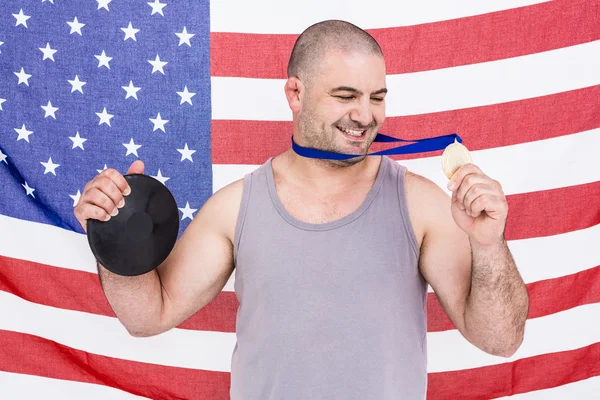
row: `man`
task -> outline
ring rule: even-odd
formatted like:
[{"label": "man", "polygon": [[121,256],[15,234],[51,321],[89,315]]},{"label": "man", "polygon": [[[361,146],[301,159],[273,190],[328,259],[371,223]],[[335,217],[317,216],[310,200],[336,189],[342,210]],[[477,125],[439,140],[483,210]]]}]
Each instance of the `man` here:
[{"label": "man", "polygon": [[[381,48],[369,34],[343,21],[326,21],[309,27],[296,41],[289,64],[285,93],[293,116],[293,140],[301,146],[361,156],[345,161],[303,158],[291,149],[274,157],[252,173],[218,191],[203,206],[176,244],[168,258],[155,270],[138,277],[117,276],[98,265],[102,287],[119,320],[134,337],[156,335],[173,328],[210,302],[220,291],[235,270],[235,289],[240,302],[237,323],[237,341],[232,360],[231,399],[414,399],[426,396],[426,304],[427,284],[431,285],[450,319],[469,342],[488,353],[504,357],[512,356],[521,344],[530,299],[503,237],[508,209],[501,185],[470,163],[460,168],[450,179],[451,199],[436,185],[387,157],[365,156],[385,117],[386,71]],[[85,229],[87,218],[106,220],[123,206],[129,189],[121,173],[109,168],[88,183],[74,213]],[[127,173],[143,173],[142,161],[132,163]]]}]

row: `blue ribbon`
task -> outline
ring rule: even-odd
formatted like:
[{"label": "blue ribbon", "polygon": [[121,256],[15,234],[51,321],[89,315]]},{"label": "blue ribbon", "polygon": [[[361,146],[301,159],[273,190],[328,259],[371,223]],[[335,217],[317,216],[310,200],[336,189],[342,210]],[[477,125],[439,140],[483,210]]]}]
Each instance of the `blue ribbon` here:
[{"label": "blue ribbon", "polygon": [[[415,143],[366,154],[367,156],[386,155],[393,155],[427,152],[446,149],[445,148],[456,141],[462,143],[460,136],[456,134],[452,134],[429,138],[410,140],[399,139],[379,133],[375,137],[374,142],[415,142]],[[297,144],[292,138],[292,149],[301,156],[309,158],[340,160],[344,160],[356,157],[360,157],[363,155],[356,155],[337,153],[304,147]]]}]

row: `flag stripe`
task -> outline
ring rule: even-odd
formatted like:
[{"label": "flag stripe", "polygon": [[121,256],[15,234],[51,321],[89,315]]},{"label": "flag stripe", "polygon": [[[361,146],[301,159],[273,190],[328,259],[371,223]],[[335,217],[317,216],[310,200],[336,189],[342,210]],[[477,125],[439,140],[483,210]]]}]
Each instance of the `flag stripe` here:
[{"label": "flag stripe", "polygon": [[[428,398],[472,400],[525,393],[528,395],[514,397],[520,399],[542,399],[546,400],[555,399],[578,399],[593,398],[595,392],[589,392],[586,390],[600,385],[596,379],[593,384],[571,389],[565,387],[560,389],[548,396],[544,392],[533,395],[527,392],[554,387],[600,375],[600,343],[596,342],[587,346],[568,351],[543,354],[493,366],[458,371],[433,373],[429,374]],[[554,327],[550,327],[545,336],[551,340]],[[579,392],[582,396],[572,395]],[[595,319],[590,314],[588,318]]]},{"label": "flag stripe", "polygon": [[[99,285],[96,275],[85,272],[67,270],[0,256],[1,273],[0,290],[13,294],[25,300],[38,304],[76,311],[112,317],[115,315]],[[531,304],[528,318],[537,318],[570,309],[585,304],[600,302],[600,268],[596,266],[577,273],[546,280],[530,282],[526,281],[529,292]],[[204,331],[235,332],[236,314],[239,303],[234,293],[223,291],[217,295],[213,301],[177,327],[177,328]],[[456,329],[442,309],[435,294],[430,291],[428,298],[428,332],[435,332]],[[53,291],[57,284],[81,288],[77,291]],[[517,261],[519,269],[525,269]]]},{"label": "flag stripe", "polygon": [[[101,400],[109,399],[114,400],[123,400],[148,399],[150,398],[137,396],[132,394],[118,389],[103,385],[78,382],[70,380],[59,379],[55,379],[20,373],[0,372],[0,383],[3,398],[12,399],[63,399],[70,398],[74,399]],[[2,335],[0,331],[0,343],[2,340]],[[51,363],[53,360],[44,359]]]},{"label": "flag stripe", "polygon": [[[86,352],[114,358],[166,366],[225,372],[229,372],[229,363],[234,346],[231,334],[181,330],[175,329],[155,337],[141,339],[128,337],[115,319],[70,311],[58,310],[26,302],[12,295],[0,291],[1,314],[0,329],[42,337],[65,346]],[[456,330],[428,333],[428,372],[453,371],[500,364],[547,353],[570,350],[596,343],[600,337],[600,327],[595,324],[596,316],[600,310],[600,304],[591,304],[528,321],[526,338],[516,355],[508,359],[488,355],[468,343]],[[229,344],[223,347],[225,340]]]},{"label": "flag stripe", "polygon": [[[600,377],[596,376],[594,377],[575,381],[571,383],[563,383],[564,379],[557,382],[550,382],[546,385],[550,388],[546,389],[534,390],[530,392],[525,392],[504,397],[498,398],[495,400],[553,400],[576,399],[590,399],[596,393],[600,393]],[[583,371],[580,366],[578,369],[579,376],[589,375],[591,371]],[[570,373],[571,370],[565,368],[565,372]],[[596,360],[587,360],[592,363]],[[588,365],[584,363],[583,366]],[[561,371],[556,371],[560,373]],[[507,392],[512,393],[512,391]]]},{"label": "flag stripe", "polygon": [[257,0],[249,3],[235,0],[214,0],[210,2],[211,22],[211,32],[270,33],[298,34],[315,22],[328,19],[342,19],[356,24],[363,28],[383,28],[393,26],[402,26],[419,24],[502,11],[512,8],[523,7],[544,2],[539,0],[491,0],[483,2],[464,1],[460,2],[449,2],[442,0],[436,0],[424,2],[394,3],[392,12],[388,12],[390,5],[387,0],[371,0],[369,4],[356,7],[350,6],[342,0],[333,1],[307,0],[303,1],[302,6],[293,9],[293,18],[290,18],[290,9],[288,3],[275,0]]},{"label": "flag stripe", "polygon": [[[386,116],[403,116],[445,111],[500,103],[553,94],[600,84],[600,59],[596,56],[600,51],[600,40],[588,43],[524,56],[457,67],[428,71],[387,76]],[[284,92],[285,79],[263,79],[228,77],[211,77],[213,119],[226,120],[246,120],[291,121],[292,117]],[[248,93],[252,93],[252,101],[248,101]]]},{"label": "flag stripe", "polygon": [[[40,336],[85,351],[107,356],[164,365],[220,371],[228,371],[230,358],[234,345],[234,334],[200,331],[188,331],[176,328],[159,336],[141,339],[130,337],[115,318],[53,308],[28,302],[8,293],[0,292],[1,315],[0,328]],[[600,327],[594,327],[594,313],[599,312],[600,304],[591,304],[528,320],[526,339],[515,358],[521,358],[547,352],[567,350],[587,345],[600,337]],[[455,330],[428,333],[429,359],[429,370],[435,372],[476,367],[497,364],[502,360],[486,354],[473,347]],[[553,328],[553,334],[550,338],[546,332]],[[463,358],[456,359],[461,352],[465,352]],[[70,326],[70,330],[63,330],[64,326]],[[536,297],[538,292],[533,292],[532,296]],[[177,343],[176,347],[168,343]]]},{"label": "flag stripe", "polygon": [[589,345],[600,341],[600,324],[597,324],[597,316],[600,311],[600,303],[587,304],[561,312],[538,318],[527,320],[526,333],[522,345],[515,355],[507,359],[491,355],[480,350],[465,340],[457,330],[450,330],[438,332],[431,332],[427,334],[428,358],[428,371],[433,372],[453,371],[500,364],[547,353],[571,350]]},{"label": "flag stripe", "polygon": [[[409,140],[456,132],[471,151],[517,144],[556,137],[585,131],[600,127],[600,85],[540,97],[478,107],[402,117],[387,117],[380,131],[389,135]],[[215,120],[212,123],[212,159],[214,164],[260,164],[273,155],[289,149],[293,126],[291,121]],[[402,155],[402,159],[429,157],[438,153],[433,152],[425,154]],[[388,148],[392,145],[374,143],[373,151]]]},{"label": "flag stripe", "polygon": [[231,353],[235,345],[235,334],[219,332],[190,330],[174,328],[160,335],[144,338],[136,338],[129,335],[118,319],[110,317],[56,308],[29,302],[9,293],[0,291],[0,329],[36,335],[86,352],[118,358],[175,367],[191,368],[225,372],[230,372]]},{"label": "flag stripe", "polygon": [[[580,185],[600,181],[600,159],[597,155],[597,150],[600,139],[600,128],[588,131],[539,141],[470,152],[474,163],[480,167],[485,174],[500,182],[506,195],[513,195]],[[441,170],[441,155],[424,158],[398,161],[410,170],[429,179],[446,191],[448,180]],[[243,177],[258,167],[258,165],[221,165],[213,165],[213,187],[215,191]]]},{"label": "flag stripe", "polygon": [[[0,357],[0,370],[23,374],[30,374],[65,380],[103,385],[120,389],[136,395],[151,398],[189,399],[193,398],[217,400],[229,398],[230,374],[224,372],[206,371],[142,363],[131,360],[103,356],[75,349],[53,341],[29,334],[0,330],[0,340],[3,350],[3,357]],[[165,344],[167,352],[175,342]]]},{"label": "flag stripe", "polygon": [[[600,266],[575,274],[553,279],[531,283],[527,284],[530,300],[529,319],[537,318],[574,308],[582,305],[600,302]],[[427,308],[429,332],[437,332],[455,329],[454,325],[443,310],[435,294],[429,292]]]},{"label": "flag stripe", "polygon": [[[367,29],[379,43],[386,58],[387,74],[398,74],[438,69],[478,63],[519,56],[571,46],[599,39],[600,33],[597,22],[597,14],[589,9],[598,9],[598,2],[594,0],[556,1],[480,15],[409,26],[377,29]],[[287,63],[298,34],[261,34],[214,32],[210,34],[211,42],[211,76],[280,79],[287,78]],[[564,26],[577,26],[577,29],[565,31]],[[522,38],[537,38],[537,40],[522,40]],[[247,57],[258,53],[261,57]]]},{"label": "flag stripe", "polygon": [[[95,271],[91,273],[77,269],[57,268],[52,265],[52,254],[45,255],[44,250],[54,247],[73,245],[60,240],[62,229],[52,228],[56,232],[48,237],[55,239],[50,243],[44,241],[16,239],[11,246],[1,247],[9,241],[0,241],[0,255],[1,274],[0,289],[14,294],[26,300],[41,304],[73,310],[109,316],[115,316],[99,285]],[[522,276],[526,283],[559,278],[564,275],[575,274],[592,268],[600,263],[600,252],[588,251],[596,243],[600,241],[600,223],[590,228],[552,236],[509,241],[508,244]],[[235,274],[232,275],[222,293],[204,308],[180,325],[180,328],[229,332],[235,332],[235,320],[238,302],[233,292]],[[50,266],[22,258],[12,258],[10,250],[26,240],[31,254],[37,254],[48,259]],[[28,225],[33,237],[38,229],[46,231],[46,225],[16,220],[0,216],[0,220],[8,231],[20,231],[23,225]],[[78,292],[52,290],[60,283],[69,287],[82,287]],[[439,326],[434,315],[430,313],[429,329]]]}]

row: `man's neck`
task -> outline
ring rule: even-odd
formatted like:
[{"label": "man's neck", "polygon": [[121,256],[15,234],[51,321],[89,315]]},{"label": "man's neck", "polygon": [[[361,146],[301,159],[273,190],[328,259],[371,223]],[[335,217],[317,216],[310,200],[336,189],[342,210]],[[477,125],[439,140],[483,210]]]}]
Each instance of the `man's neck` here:
[{"label": "man's neck", "polygon": [[332,160],[314,159],[300,156],[291,149],[290,149],[280,155],[281,159],[281,163],[286,169],[285,175],[300,185],[320,191],[327,191],[331,190],[335,191],[342,190],[351,186],[364,179],[373,179],[376,174],[379,167],[380,157],[366,157],[355,164],[351,165],[341,165]]}]

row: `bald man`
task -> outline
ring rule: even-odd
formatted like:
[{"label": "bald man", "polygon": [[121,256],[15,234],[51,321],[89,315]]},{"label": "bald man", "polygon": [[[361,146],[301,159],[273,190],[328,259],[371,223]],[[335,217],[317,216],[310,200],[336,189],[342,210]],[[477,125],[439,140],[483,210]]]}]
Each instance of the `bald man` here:
[{"label": "bald man", "polygon": [[[460,168],[450,180],[451,198],[430,181],[385,156],[365,156],[385,118],[386,68],[380,47],[370,34],[344,21],[327,21],[310,26],[298,39],[292,52],[284,91],[293,116],[293,140],[301,146],[361,156],[345,161],[304,158],[290,149],[271,158],[253,172],[218,191],[205,203],[162,265],[143,276],[131,277],[116,276],[98,264],[102,287],[119,320],[133,336],[154,336],[177,326],[215,298],[235,271],[235,289],[240,305],[237,316],[237,341],[231,364],[231,398],[237,400],[344,399],[424,399],[427,392],[426,298],[429,283],[450,319],[467,341],[486,352],[503,358],[513,355],[522,342],[529,302],[528,293],[503,237],[508,209],[501,185],[470,163]],[[127,201],[128,186],[120,172],[108,169],[89,182],[74,212],[85,230],[87,218],[107,220]],[[138,160],[129,167],[128,173],[143,173],[143,163]]]}]

